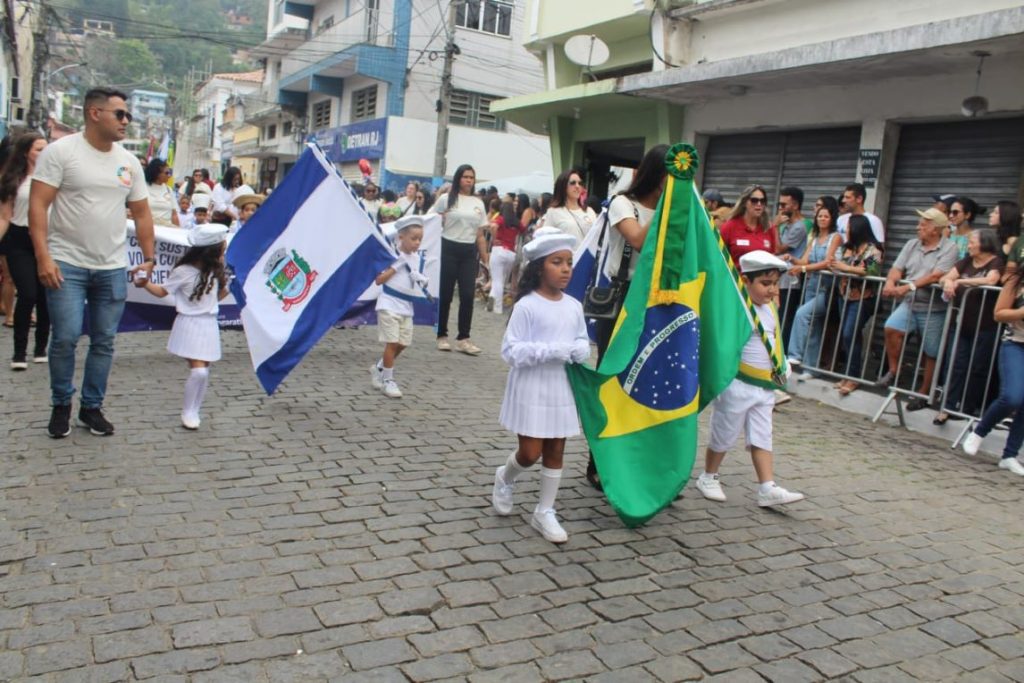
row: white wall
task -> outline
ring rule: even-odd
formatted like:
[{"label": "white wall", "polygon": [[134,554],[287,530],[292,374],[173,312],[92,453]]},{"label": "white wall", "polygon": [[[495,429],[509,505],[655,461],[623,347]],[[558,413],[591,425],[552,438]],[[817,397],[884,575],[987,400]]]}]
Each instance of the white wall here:
[{"label": "white wall", "polygon": [[[473,165],[479,181],[527,174],[536,171],[550,172],[551,164],[550,149],[546,138],[527,134],[520,135],[452,125],[449,130],[446,176],[451,176],[457,166],[466,163]],[[433,172],[434,144],[437,128],[433,122],[401,117],[389,117],[385,168],[394,173],[431,176]]]}]

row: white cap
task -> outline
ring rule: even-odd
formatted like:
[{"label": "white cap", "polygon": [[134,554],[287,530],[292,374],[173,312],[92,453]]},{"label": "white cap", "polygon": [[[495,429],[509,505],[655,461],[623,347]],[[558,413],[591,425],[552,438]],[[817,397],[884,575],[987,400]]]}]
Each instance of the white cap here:
[{"label": "white cap", "polygon": [[769,270],[776,270],[784,272],[788,271],[790,267],[787,263],[776,256],[766,251],[761,250],[757,250],[748,253],[741,256],[739,260],[740,269],[743,274],[747,274]]},{"label": "white cap", "polygon": [[211,194],[212,192],[211,188],[203,181],[196,184],[193,190],[193,196],[196,194]]},{"label": "white cap", "polygon": [[225,241],[229,232],[228,227],[218,224],[201,224],[188,231],[187,235],[187,239],[190,245],[197,247],[203,247],[218,244]]},{"label": "white cap", "polygon": [[392,224],[395,231],[399,233],[408,228],[415,227],[423,227],[424,223],[424,218],[421,216],[412,215],[410,216],[405,216],[396,220]]},{"label": "white cap", "polygon": [[193,209],[202,209],[209,210],[212,200],[212,196],[208,193],[201,193],[197,192],[192,195],[192,203]]},{"label": "white cap", "polygon": [[566,250],[573,251],[576,245],[576,238],[553,227],[542,227],[534,232],[533,239],[523,247],[523,252],[528,261],[533,261],[547,256],[558,251]]}]

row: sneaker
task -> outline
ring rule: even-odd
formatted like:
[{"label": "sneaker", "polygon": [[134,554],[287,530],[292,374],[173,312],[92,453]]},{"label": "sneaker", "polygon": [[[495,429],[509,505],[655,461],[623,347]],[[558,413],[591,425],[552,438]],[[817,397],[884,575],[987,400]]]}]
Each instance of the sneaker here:
[{"label": "sneaker", "polygon": [[492,493],[492,505],[496,513],[500,515],[508,515],[512,513],[513,507],[513,500],[514,484],[507,484],[504,479],[505,466],[501,466],[496,470],[494,487]]},{"label": "sneaker", "polygon": [[44,352],[42,353],[37,353],[33,355],[32,362],[36,364],[44,364],[48,363],[48,355]]},{"label": "sneaker", "polygon": [[984,438],[980,436],[973,431],[971,431],[964,439],[962,446],[964,453],[970,456],[975,456],[978,452]]},{"label": "sneaker", "polygon": [[545,539],[554,543],[565,543],[568,539],[567,534],[558,521],[554,509],[549,509],[544,511],[535,511],[532,516],[531,522],[531,526],[542,534]]},{"label": "sneaker", "polygon": [[880,377],[876,383],[876,386],[881,387],[887,387],[892,384],[895,378],[895,373],[892,371],[888,371]]},{"label": "sneaker", "polygon": [[763,493],[759,490],[757,494],[757,504],[762,507],[769,507],[777,505],[782,505],[797,502],[806,498],[803,494],[789,491],[776,485],[771,488],[768,492]]},{"label": "sneaker", "polygon": [[999,465],[1000,469],[1006,469],[1017,475],[1024,476],[1024,465],[1021,464],[1016,457],[1010,457],[1006,458],[1001,458]]},{"label": "sneaker", "polygon": [[480,354],[483,350],[473,344],[471,340],[467,338],[468,339],[457,340],[455,348],[458,351],[465,354],[475,356]]},{"label": "sneaker", "polygon": [[786,359],[788,363],[794,371],[798,371],[802,365],[802,360],[795,358],[790,358]]},{"label": "sneaker", "polygon": [[27,359],[23,356],[19,356],[12,359],[10,366],[12,370],[19,371],[27,370],[28,366]]},{"label": "sneaker", "polygon": [[79,423],[88,428],[93,435],[102,436],[108,436],[113,434],[115,430],[113,425],[105,418],[100,408],[89,408],[81,407],[78,416]]},{"label": "sneaker", "polygon": [[374,389],[382,389],[383,384],[382,373],[381,369],[375,364],[370,367],[371,383]]},{"label": "sneaker", "polygon": [[723,493],[718,474],[708,476],[700,475],[697,479],[696,485],[701,494],[707,499],[718,502],[722,502],[726,501],[726,495]]},{"label": "sneaker", "polygon": [[70,421],[71,405],[59,405],[53,406],[48,427],[48,433],[50,437],[55,439],[67,437],[71,431]]},{"label": "sneaker", "polygon": [[200,426],[201,421],[198,415],[190,415],[182,412],[181,417],[181,422],[183,427],[190,430],[198,430]]},{"label": "sneaker", "polygon": [[437,340],[437,349],[441,351],[451,351],[452,349],[451,345],[447,337],[439,337]]},{"label": "sneaker", "polygon": [[792,399],[791,395],[784,391],[779,389],[774,390],[775,400],[775,405],[781,405],[791,401]]},{"label": "sneaker", "polygon": [[382,390],[385,395],[392,398],[401,398],[403,394],[394,379],[383,380]]}]

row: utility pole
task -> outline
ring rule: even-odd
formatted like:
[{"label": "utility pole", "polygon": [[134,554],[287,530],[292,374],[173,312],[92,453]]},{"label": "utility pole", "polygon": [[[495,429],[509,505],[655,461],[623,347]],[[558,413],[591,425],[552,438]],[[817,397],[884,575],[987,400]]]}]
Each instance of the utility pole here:
[{"label": "utility pole", "polygon": [[452,74],[454,60],[459,51],[455,41],[456,14],[458,0],[449,0],[446,33],[447,37],[439,96],[436,106],[437,115],[437,132],[433,175],[436,183],[444,177],[446,168],[446,159],[448,140],[448,127],[452,88]]}]

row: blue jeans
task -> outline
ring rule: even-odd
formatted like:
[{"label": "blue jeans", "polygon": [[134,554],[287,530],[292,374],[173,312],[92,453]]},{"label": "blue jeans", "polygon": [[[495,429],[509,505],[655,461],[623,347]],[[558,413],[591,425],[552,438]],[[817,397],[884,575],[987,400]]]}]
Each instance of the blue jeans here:
[{"label": "blue jeans", "polygon": [[804,302],[797,310],[790,336],[789,342],[786,346],[789,358],[817,366],[819,358],[829,294],[828,288],[821,288],[818,292],[804,288]]},{"label": "blue jeans", "polygon": [[[863,329],[872,314],[870,307],[874,300],[869,298],[864,300],[846,300],[841,333],[842,346],[846,354],[846,364],[841,370],[846,374],[856,377],[863,377],[862,371],[863,353]],[[867,303],[869,307],[862,307],[862,303]]]},{"label": "blue jeans", "polygon": [[103,402],[113,357],[115,335],[124,309],[127,292],[127,275],[125,269],[101,270],[86,269],[62,262],[57,262],[64,280],[59,289],[49,290],[47,296],[52,328],[49,356],[52,405],[70,405],[74,393],[75,349],[82,330],[87,309],[90,342],[83,375],[81,405],[86,408],[100,408]]},{"label": "blue jeans", "polygon": [[1019,452],[1024,441],[1024,385],[1020,378],[1024,376],[1024,344],[1006,341],[1000,345],[999,358],[1000,391],[998,399],[990,405],[973,432],[982,437],[987,436],[998,423],[1016,411],[1007,437],[1003,454],[1003,458],[1015,457]]}]

